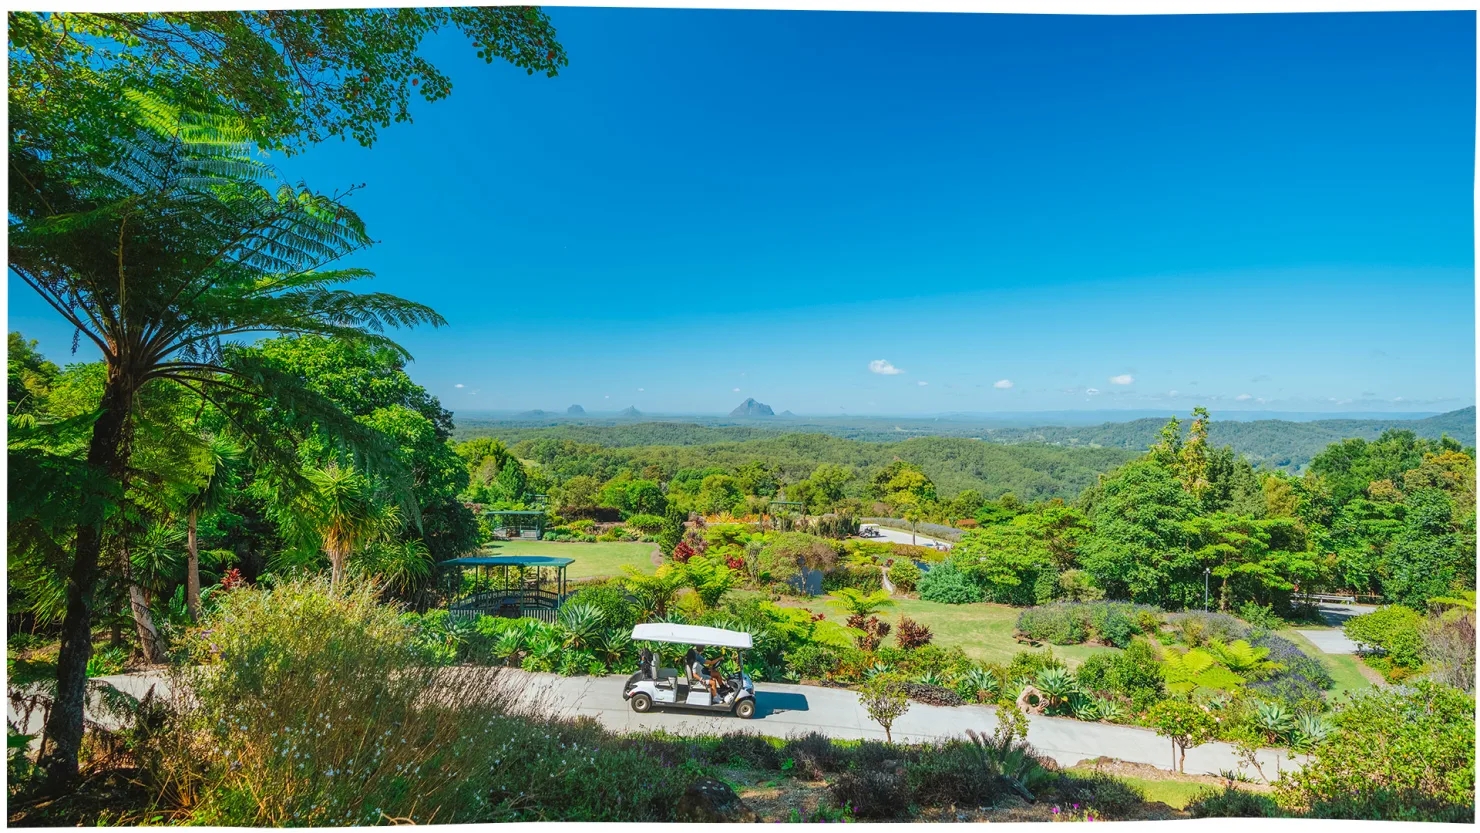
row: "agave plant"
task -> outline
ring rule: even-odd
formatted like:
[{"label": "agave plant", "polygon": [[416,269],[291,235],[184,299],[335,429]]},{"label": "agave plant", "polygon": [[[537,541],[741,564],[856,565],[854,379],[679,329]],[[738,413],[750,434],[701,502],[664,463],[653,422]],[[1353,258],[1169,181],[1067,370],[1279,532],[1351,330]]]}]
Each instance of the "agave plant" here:
[{"label": "agave plant", "polygon": [[995,675],[980,667],[973,667],[962,676],[957,685],[958,693],[963,693],[963,697],[983,702],[994,699],[1000,691],[1000,682]]},{"label": "agave plant", "polygon": [[594,645],[596,656],[605,662],[608,666],[615,667],[619,665],[624,657],[629,654],[633,646],[633,642],[626,631],[614,629],[602,633]]},{"label": "agave plant", "polygon": [[1309,713],[1304,713],[1299,715],[1291,732],[1291,747],[1300,752],[1307,752],[1327,739],[1335,728],[1325,716]]},{"label": "agave plant", "polygon": [[947,687],[947,679],[942,675],[934,671],[926,671],[917,678],[916,682],[925,685],[940,687]]},{"label": "agave plant", "polygon": [[894,669],[892,665],[884,662],[875,662],[872,666],[865,670],[864,674],[865,680],[871,680],[880,675],[893,672]]},{"label": "agave plant", "polygon": [[567,648],[582,649],[589,647],[600,635],[605,619],[604,613],[593,604],[581,602],[566,605],[561,609],[558,619],[559,625],[564,633],[564,642]]},{"label": "agave plant", "polygon": [[1256,709],[1253,717],[1255,725],[1262,731],[1271,742],[1277,741],[1291,731],[1296,726],[1292,713],[1281,704],[1260,702],[1256,704]]},{"label": "agave plant", "polygon": [[1074,692],[1067,698],[1067,704],[1070,711],[1076,719],[1084,721],[1098,721],[1101,716],[1098,705],[1098,701],[1079,692]]},{"label": "agave plant", "polygon": [[539,671],[549,671],[554,669],[560,661],[563,651],[563,644],[553,631],[542,631],[536,636],[528,641],[527,654],[523,663],[526,670]]},{"label": "agave plant", "polygon": [[1100,719],[1109,722],[1120,722],[1124,721],[1126,715],[1126,711],[1123,705],[1118,701],[1111,699],[1100,698],[1096,702],[1097,709]]},{"label": "agave plant", "polygon": [[1066,703],[1071,694],[1077,693],[1077,684],[1073,675],[1063,668],[1046,668],[1039,671],[1033,682],[1034,686],[1048,698],[1047,707],[1052,709]]}]

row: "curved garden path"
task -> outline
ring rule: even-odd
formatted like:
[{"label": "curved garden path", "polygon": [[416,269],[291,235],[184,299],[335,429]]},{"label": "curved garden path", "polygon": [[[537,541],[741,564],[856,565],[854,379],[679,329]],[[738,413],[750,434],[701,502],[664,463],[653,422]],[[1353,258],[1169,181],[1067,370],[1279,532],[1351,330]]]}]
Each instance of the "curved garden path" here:
[{"label": "curved garden path", "polygon": [[[693,711],[656,711],[642,716],[630,710],[621,693],[625,676],[569,677],[510,669],[486,669],[490,683],[505,692],[519,705],[550,716],[591,716],[616,733],[661,729],[678,734],[715,734],[738,731],[782,737],[816,731],[837,739],[884,739],[884,731],[867,716],[855,692],[843,689],[773,683],[757,683],[757,718],[746,721],[727,715]],[[1028,739],[1038,751],[1065,767],[1103,757],[1168,768],[1174,754],[1170,742],[1147,729],[1053,717],[1032,716]],[[996,708],[985,706],[938,707],[912,702],[910,710],[893,725],[893,737],[900,742],[923,742],[962,737],[967,729],[990,733],[996,726]],[[1225,770],[1242,770],[1255,779],[1259,774],[1243,766],[1229,744],[1211,743],[1187,751],[1186,770],[1189,774],[1216,775]],[[145,672],[97,679],[139,698],[153,685],[162,690],[168,683],[161,672]],[[1298,768],[1301,760],[1284,750],[1261,750],[1259,757],[1265,776],[1273,779],[1280,769]]]}]

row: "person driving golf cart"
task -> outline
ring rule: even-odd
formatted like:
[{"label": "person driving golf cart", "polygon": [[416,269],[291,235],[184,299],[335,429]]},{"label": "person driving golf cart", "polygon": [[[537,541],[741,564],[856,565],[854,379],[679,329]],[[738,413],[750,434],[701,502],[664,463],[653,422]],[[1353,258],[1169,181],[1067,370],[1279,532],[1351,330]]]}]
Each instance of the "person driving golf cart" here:
[{"label": "person driving golf cart", "polygon": [[[752,647],[749,633],[705,627],[659,623],[636,625],[631,636],[637,642],[677,643],[688,646],[679,669],[659,668],[660,663],[646,647],[641,652],[640,670],[629,678],[624,688],[624,696],[638,713],[645,713],[655,706],[666,706],[731,711],[743,718],[753,717],[755,709],[754,683],[744,672],[740,651]],[[734,649],[734,670],[728,674],[724,648]],[[712,658],[704,656],[707,648],[718,649]]]}]

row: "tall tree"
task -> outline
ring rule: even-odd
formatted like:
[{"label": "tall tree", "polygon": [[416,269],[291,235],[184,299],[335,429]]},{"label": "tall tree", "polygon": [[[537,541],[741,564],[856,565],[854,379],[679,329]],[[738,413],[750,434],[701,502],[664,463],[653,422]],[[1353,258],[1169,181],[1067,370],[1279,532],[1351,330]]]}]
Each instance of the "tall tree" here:
[{"label": "tall tree", "polygon": [[[222,412],[259,458],[283,461],[293,458],[291,438],[268,428],[263,414],[272,411],[276,430],[284,420],[290,429],[312,425],[331,432],[393,464],[378,437],[292,378],[235,349],[231,339],[255,332],[313,333],[398,347],[378,331],[385,327],[444,322],[429,308],[384,294],[355,294],[334,287],[338,282],[369,277],[362,269],[323,270],[323,266],[370,243],[361,222],[339,199],[277,182],[244,142],[245,133],[214,119],[194,119],[137,94],[127,100],[137,117],[129,159],[77,179],[67,167],[38,156],[11,202],[11,270],[103,354],[106,379],[85,460],[100,484],[127,482],[136,398],[147,385],[172,384],[187,388]],[[58,667],[58,696],[50,717],[42,763],[54,787],[76,778],[87,658],[91,653],[92,595],[98,581],[103,524],[89,521],[77,526]]]}]

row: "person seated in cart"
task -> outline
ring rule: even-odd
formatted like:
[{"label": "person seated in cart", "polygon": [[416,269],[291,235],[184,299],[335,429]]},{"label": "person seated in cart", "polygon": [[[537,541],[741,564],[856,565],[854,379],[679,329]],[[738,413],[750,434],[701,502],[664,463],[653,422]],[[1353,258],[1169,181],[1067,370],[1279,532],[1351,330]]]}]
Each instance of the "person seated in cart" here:
[{"label": "person seated in cart", "polygon": [[[624,696],[635,711],[646,712],[655,707],[675,707],[730,711],[744,719],[755,715],[755,694],[753,682],[744,672],[740,651],[753,647],[750,633],[669,623],[652,623],[635,626],[632,635],[634,641],[688,645],[680,670],[655,668],[656,661],[645,660],[640,671],[631,676],[624,687]],[[734,671],[726,674],[724,648],[734,649]],[[703,654],[707,648],[719,649],[718,655],[711,659]],[[643,657],[651,657],[645,648]]]}]

